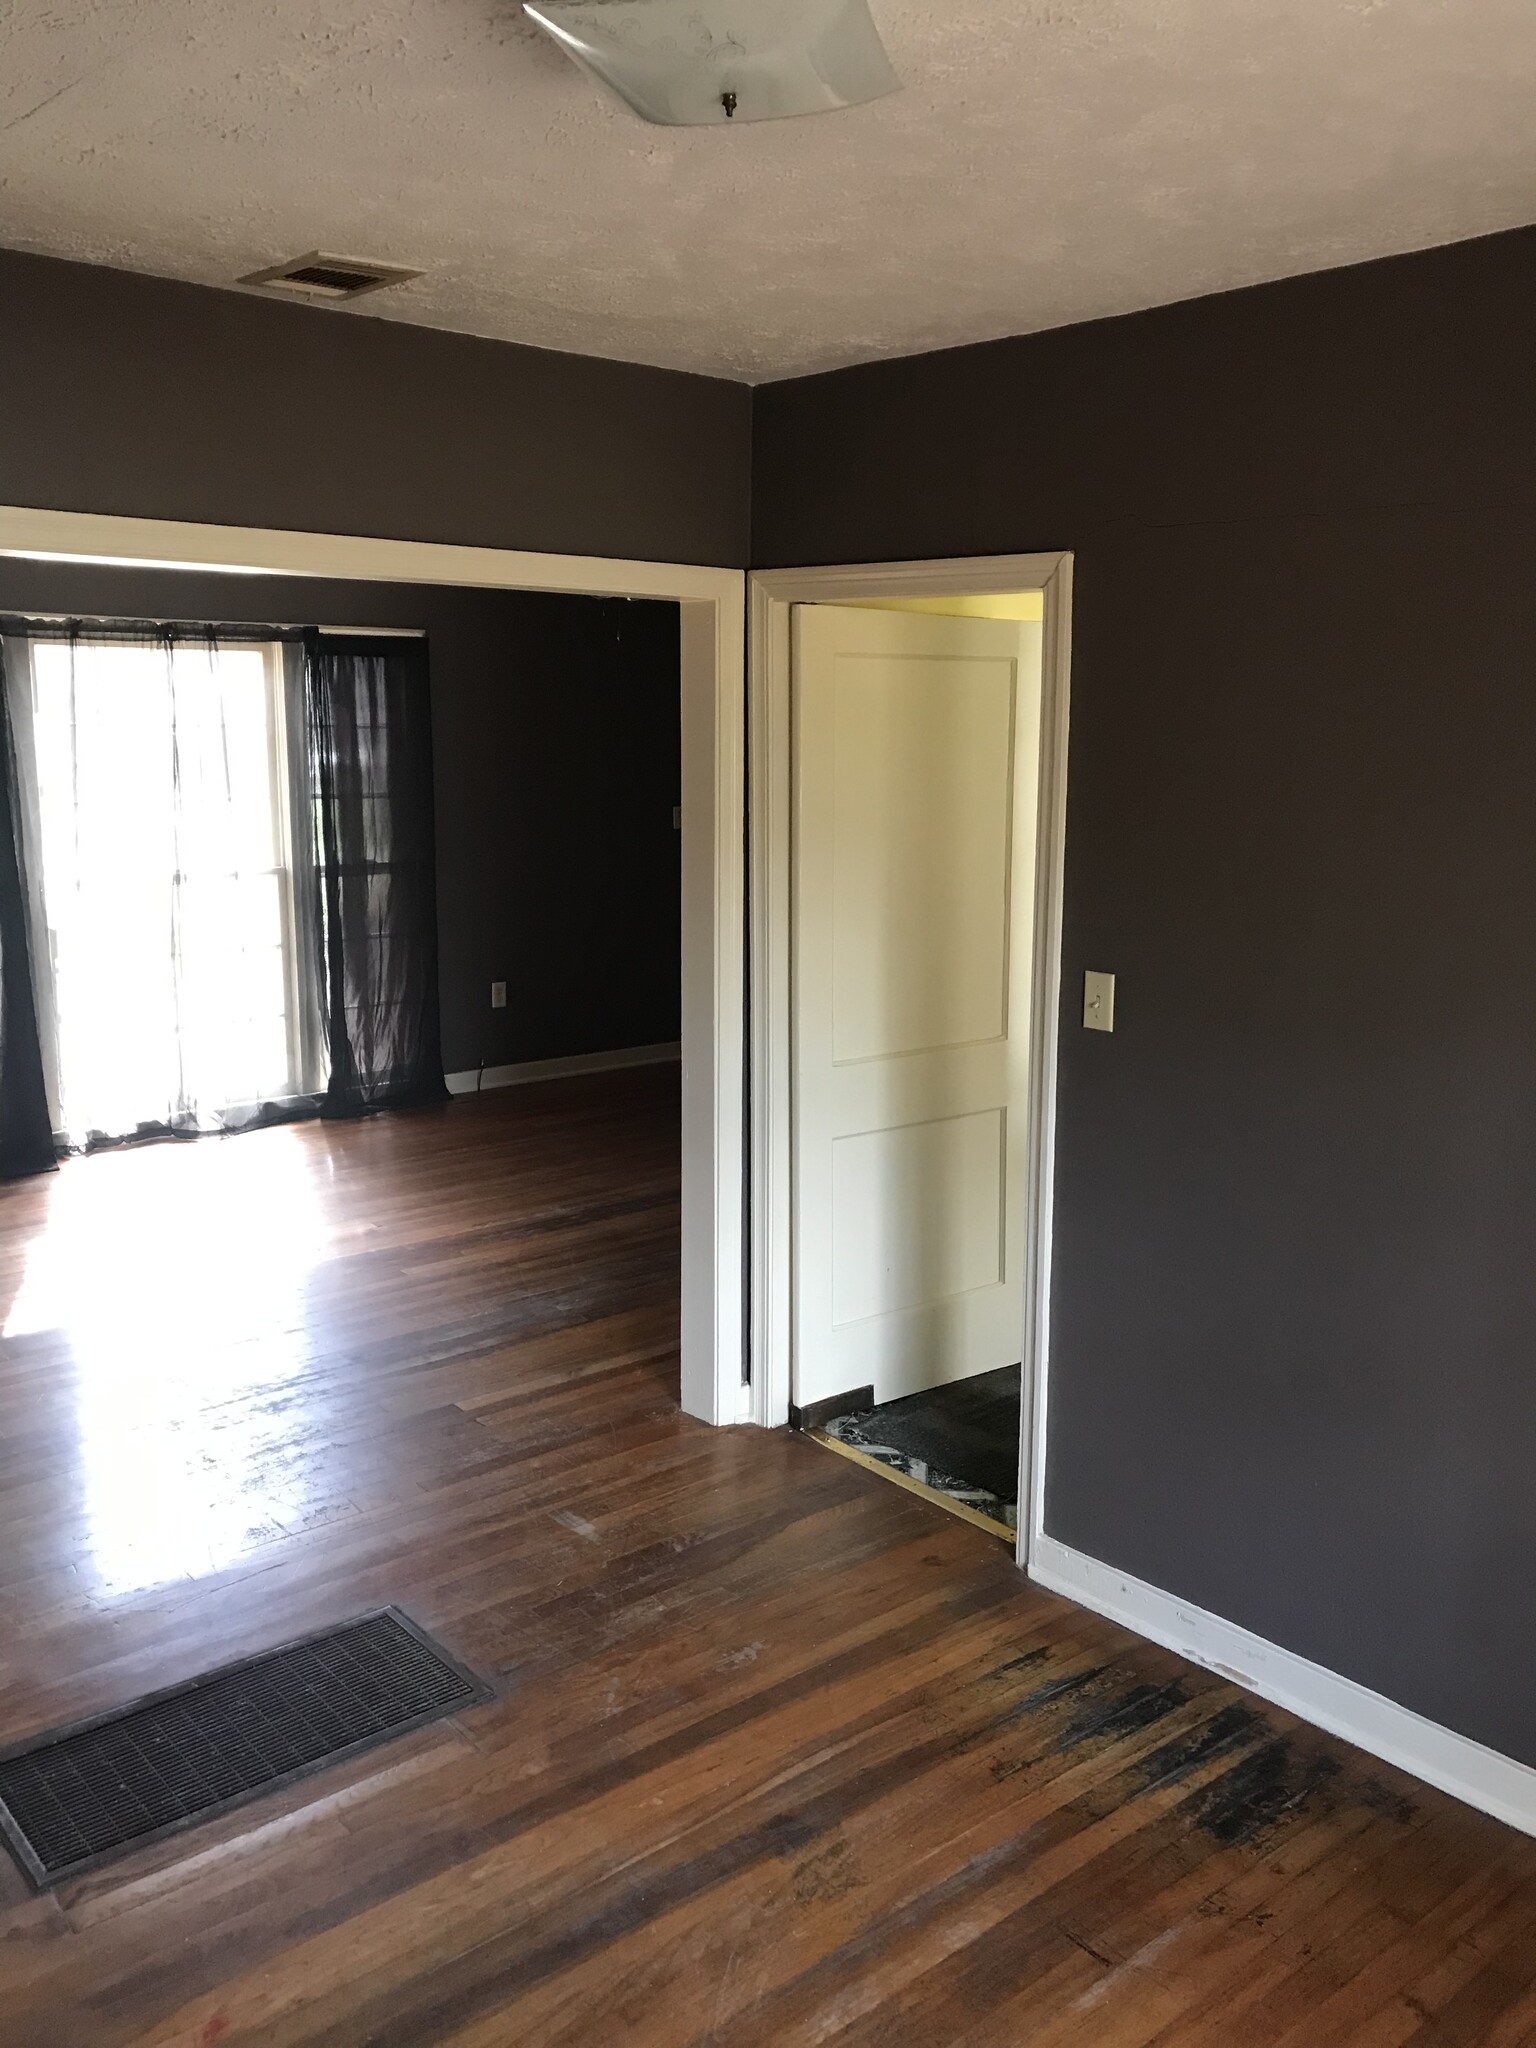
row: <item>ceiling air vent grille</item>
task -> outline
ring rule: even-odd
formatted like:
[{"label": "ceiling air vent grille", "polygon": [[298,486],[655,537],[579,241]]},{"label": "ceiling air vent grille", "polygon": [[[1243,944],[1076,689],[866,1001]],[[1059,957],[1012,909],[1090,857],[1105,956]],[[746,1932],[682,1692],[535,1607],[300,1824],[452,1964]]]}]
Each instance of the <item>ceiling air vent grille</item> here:
[{"label": "ceiling air vent grille", "polygon": [[415,279],[424,273],[417,269],[314,251],[288,262],[253,272],[237,280],[242,284],[286,295],[327,302],[349,300]]}]

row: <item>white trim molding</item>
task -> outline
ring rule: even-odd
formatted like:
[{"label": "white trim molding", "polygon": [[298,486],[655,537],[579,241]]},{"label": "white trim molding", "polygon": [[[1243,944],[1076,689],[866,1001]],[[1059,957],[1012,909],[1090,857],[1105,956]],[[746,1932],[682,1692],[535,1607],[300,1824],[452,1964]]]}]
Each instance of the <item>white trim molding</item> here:
[{"label": "white trim molding", "polygon": [[1031,1550],[1029,1574],[1044,1587],[1111,1619],[1522,1832],[1536,1835],[1536,1770],[1426,1719],[1372,1690],[1037,1531]]},{"label": "white trim molding", "polygon": [[742,1384],[747,1369],[743,1197],[748,1170],[744,1091],[746,1068],[745,667],[744,576],[734,573],[730,598],[680,603],[681,693],[681,919],[683,938],[681,1005],[681,1392],[684,1411],[716,1425],[741,1420]]},{"label": "white trim molding", "polygon": [[743,573],[737,570],[280,529],[262,529],[0,505],[0,554],[35,559],[158,568],[540,590],[580,594],[714,600],[744,587]]},{"label": "white trim molding", "polygon": [[[754,1420],[769,1427],[787,1421],[791,1390],[791,813],[792,771],[790,617],[793,604],[1041,592],[1044,616],[1033,1005],[1030,1056],[1032,1134],[1026,1264],[1020,1503],[1032,1501],[1039,1485],[1044,1427],[1068,728],[1072,556],[1052,553],[785,569],[754,573],[749,580],[749,744],[753,788],[749,816],[752,919],[750,1353]],[[1024,1564],[1033,1518],[1020,1514],[1019,1561]]]},{"label": "white trim molding", "polygon": [[444,1077],[451,1095],[458,1097],[516,1085],[678,1061],[681,1055],[680,1041],[492,1066],[448,1072]]},{"label": "white trim molding", "polygon": [[0,554],[47,560],[652,598],[677,602],[680,609],[682,741],[682,1210],[681,1397],[685,1411],[713,1424],[740,1419],[744,1348],[742,1187],[744,1178],[745,800],[744,573],[732,569],[495,549],[406,540],[215,525],[0,505]]}]

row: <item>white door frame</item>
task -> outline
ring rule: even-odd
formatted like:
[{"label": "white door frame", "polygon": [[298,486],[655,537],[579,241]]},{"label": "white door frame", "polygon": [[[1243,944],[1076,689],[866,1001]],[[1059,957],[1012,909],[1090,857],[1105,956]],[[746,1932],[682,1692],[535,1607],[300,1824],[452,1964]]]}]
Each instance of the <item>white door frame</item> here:
[{"label": "white door frame", "polygon": [[736,570],[363,537],[234,527],[0,506],[0,554],[49,560],[653,598],[679,603],[681,634],[682,954],[682,1185],[681,1394],[684,1411],[712,1424],[743,1420],[743,1228],[744,782],[743,573]]},{"label": "white door frame", "polygon": [[1069,704],[1072,555],[1057,553],[789,569],[755,573],[749,579],[748,739],[752,795],[749,817],[751,914],[751,1419],[768,1427],[788,1421],[791,1379],[791,825],[792,773],[790,609],[795,604],[1041,591],[1044,600],[1040,766],[1030,1073],[1031,1134],[1023,1316],[1023,1425],[1021,1429],[1018,1561],[1027,1566],[1043,1486]]}]

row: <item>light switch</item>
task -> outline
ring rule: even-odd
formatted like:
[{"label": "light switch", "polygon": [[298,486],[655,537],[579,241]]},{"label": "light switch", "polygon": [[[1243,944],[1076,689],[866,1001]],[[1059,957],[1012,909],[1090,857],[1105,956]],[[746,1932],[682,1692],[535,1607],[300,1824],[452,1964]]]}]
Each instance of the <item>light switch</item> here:
[{"label": "light switch", "polygon": [[1083,1028],[1108,1032],[1113,1031],[1114,1024],[1115,976],[1111,973],[1089,970],[1084,975]]},{"label": "light switch", "polygon": [[491,986],[491,1008],[496,1009],[505,1009],[507,1005],[507,985],[505,981],[492,981]]}]

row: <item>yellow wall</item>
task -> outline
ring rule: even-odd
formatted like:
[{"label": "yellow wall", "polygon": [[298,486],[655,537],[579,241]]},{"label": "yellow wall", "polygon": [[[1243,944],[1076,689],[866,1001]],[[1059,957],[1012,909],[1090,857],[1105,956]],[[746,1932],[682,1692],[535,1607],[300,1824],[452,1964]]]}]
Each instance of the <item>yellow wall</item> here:
[{"label": "yellow wall", "polygon": [[942,615],[1024,621],[1043,620],[1043,592],[1036,591],[973,596],[958,596],[850,601],[848,608],[909,611]]}]

